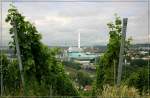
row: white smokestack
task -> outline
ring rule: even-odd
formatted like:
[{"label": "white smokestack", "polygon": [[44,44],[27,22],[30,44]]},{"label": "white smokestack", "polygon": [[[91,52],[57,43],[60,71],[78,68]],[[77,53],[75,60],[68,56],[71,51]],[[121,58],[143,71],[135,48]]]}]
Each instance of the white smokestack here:
[{"label": "white smokestack", "polygon": [[80,48],[80,31],[78,34],[78,48]]}]

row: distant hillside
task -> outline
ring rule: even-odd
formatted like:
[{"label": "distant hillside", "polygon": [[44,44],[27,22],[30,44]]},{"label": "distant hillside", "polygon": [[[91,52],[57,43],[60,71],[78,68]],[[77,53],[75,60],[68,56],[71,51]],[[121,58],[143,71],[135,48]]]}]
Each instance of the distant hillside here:
[{"label": "distant hillside", "polygon": [[[131,45],[131,48],[137,48],[144,47],[148,47],[146,48],[150,47],[150,44],[146,43],[142,43],[144,44],[135,44]],[[81,48],[84,47],[90,48],[93,47],[93,48],[106,49],[107,47],[107,45],[96,45],[92,46],[81,46]],[[50,48],[56,47],[61,48],[68,48],[70,46],[47,46]],[[0,50],[5,50],[9,49],[9,46],[0,46]]]},{"label": "distant hillside", "polygon": [[150,44],[146,43],[144,44],[134,44],[131,46],[136,48],[139,47],[150,47]]}]

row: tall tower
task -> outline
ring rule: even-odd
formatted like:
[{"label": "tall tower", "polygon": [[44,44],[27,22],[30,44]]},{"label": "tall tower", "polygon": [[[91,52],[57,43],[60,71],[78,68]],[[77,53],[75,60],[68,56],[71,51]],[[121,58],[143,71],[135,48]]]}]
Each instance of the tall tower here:
[{"label": "tall tower", "polygon": [[80,48],[80,31],[78,34],[78,48]]}]

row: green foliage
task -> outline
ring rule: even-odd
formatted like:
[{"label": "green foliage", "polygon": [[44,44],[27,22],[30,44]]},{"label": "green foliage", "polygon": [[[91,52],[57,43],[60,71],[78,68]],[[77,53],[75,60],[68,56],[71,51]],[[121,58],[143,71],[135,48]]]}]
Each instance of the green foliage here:
[{"label": "green foliage", "polygon": [[142,94],[147,94],[148,92],[148,87],[150,87],[150,84],[148,83],[149,81],[147,80],[150,80],[150,72],[147,71],[149,71],[148,68],[142,67],[144,68],[140,67],[142,68],[138,68],[135,72],[133,72],[127,80],[128,81],[126,81],[129,86],[133,86],[137,88],[138,90],[139,88],[140,94],[144,93]]},{"label": "green foliage", "polygon": [[95,95],[97,93],[97,89],[99,92],[99,89],[101,93],[102,92],[103,86],[103,85],[105,82],[104,78],[105,80],[104,76],[105,72],[104,71],[104,67],[102,65],[98,65],[100,66],[97,66],[97,75],[96,73],[97,77],[96,75],[96,80],[93,86],[93,90],[92,95]]},{"label": "green foliage", "polygon": [[90,75],[88,75],[82,71],[78,71],[77,76],[77,80],[80,85],[84,87],[84,86],[89,85],[93,84],[92,83],[92,78],[88,76]]},{"label": "green foliage", "polygon": [[[107,48],[103,55],[103,56],[100,57],[100,61],[97,67],[97,71],[96,84],[95,82],[96,87],[95,89],[102,91],[103,87],[104,84],[108,84],[113,85],[116,83],[116,79],[117,71],[119,60],[120,46],[121,36],[122,22],[120,17],[115,14],[115,21],[113,22],[111,22],[107,24],[109,31],[109,43],[107,44]],[[127,48],[124,50],[127,50],[129,46],[131,39],[128,39],[125,44],[125,48]]]},{"label": "green foliage", "polygon": [[138,67],[143,67],[143,66],[148,64],[148,60],[138,59],[134,59],[136,60],[131,60],[130,64],[131,63],[130,65]]},{"label": "green foliage", "polygon": [[[9,22],[12,27],[11,29],[10,27],[10,34],[13,40],[13,41],[9,43],[11,47],[12,48],[16,49],[14,35],[14,29],[16,29],[17,33],[20,50],[23,66],[25,81],[26,88],[25,88],[27,96],[28,95],[60,95],[77,96],[79,95],[76,89],[65,73],[64,71],[64,67],[60,61],[56,59],[56,55],[58,54],[59,50],[60,49],[50,49],[41,42],[41,36],[39,32],[37,31],[35,26],[28,21],[26,21],[24,16],[22,16],[14,6],[10,6],[12,7],[8,10],[8,14],[6,18],[6,22]],[[13,71],[12,74],[14,74]],[[18,78],[21,76],[17,77]],[[20,82],[19,80],[19,82],[18,85]]]},{"label": "green foliage", "polygon": [[15,95],[16,92],[17,94],[20,90],[18,89],[21,87],[20,82],[21,81],[20,78],[20,74],[19,69],[17,65],[17,61],[15,60],[14,59],[11,63],[10,61],[7,57],[7,56],[3,54],[1,55],[0,56],[1,61],[0,62],[2,62],[2,72],[1,72],[3,76],[3,91],[4,91],[6,95]]},{"label": "green foliage", "polygon": [[122,69],[126,69],[123,71],[123,78],[122,76],[123,82],[124,83],[129,86],[130,86],[134,87],[133,86],[138,89],[141,95],[145,95],[148,94],[148,85],[150,86],[149,82],[150,78],[150,74],[149,74],[150,72],[147,72],[150,70],[147,65],[148,63],[148,61],[147,60],[139,59],[133,59],[135,60],[131,60],[131,64],[127,66],[123,66],[125,67]]},{"label": "green foliage", "polygon": [[75,68],[73,69],[80,70],[81,68],[81,64],[74,62],[67,61],[63,61],[63,64],[68,67]]},{"label": "green foliage", "polygon": [[[114,23],[112,22],[108,23],[107,25],[109,29],[109,43],[107,45],[107,49],[104,54],[100,59],[99,66],[97,68],[97,79],[96,84],[98,88],[102,88],[103,87],[103,83],[114,83],[112,82],[113,80],[113,74],[114,76],[113,67],[114,67],[113,65],[118,65],[119,55],[120,47],[121,31],[121,26],[122,28],[121,23],[122,25],[121,21],[120,16],[119,18],[116,14],[115,18],[115,22]],[[116,67],[118,66],[115,66]]]}]

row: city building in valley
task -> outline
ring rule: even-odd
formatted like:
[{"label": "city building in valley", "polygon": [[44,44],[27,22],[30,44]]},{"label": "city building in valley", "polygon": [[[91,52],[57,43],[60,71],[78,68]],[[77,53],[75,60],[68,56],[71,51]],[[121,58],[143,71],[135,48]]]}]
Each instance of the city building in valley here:
[{"label": "city building in valley", "polygon": [[95,60],[99,55],[94,53],[88,52],[84,52],[84,51],[80,46],[80,33],[78,33],[78,46],[76,47],[69,47],[64,53],[64,58],[65,58],[69,61],[73,61],[85,64],[86,63],[90,63],[90,62]]}]

